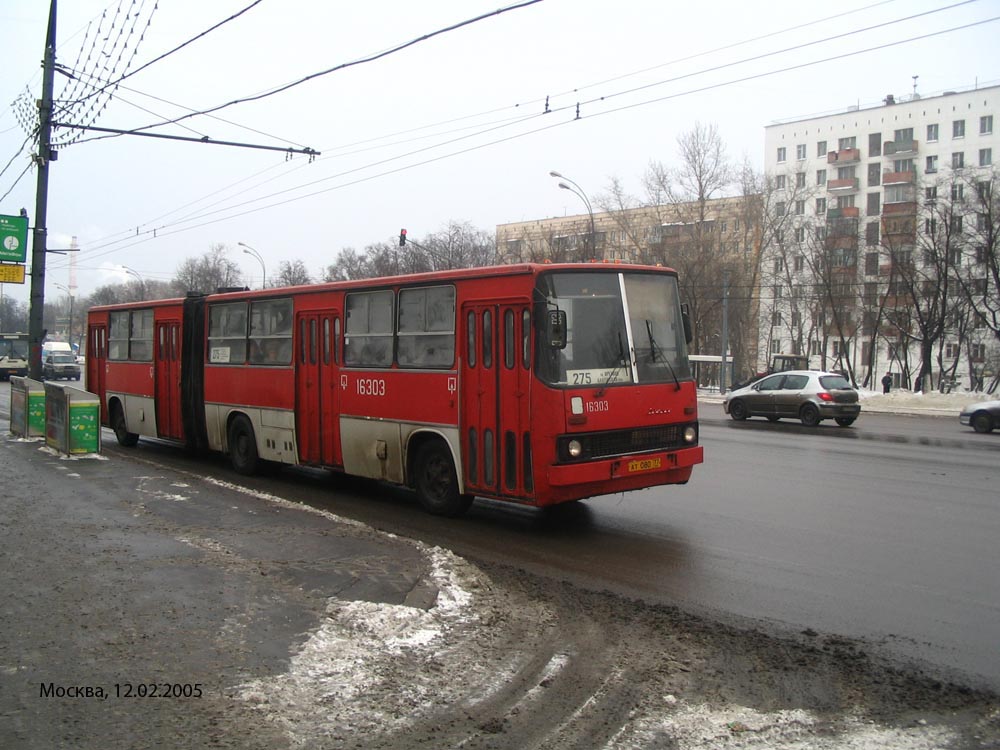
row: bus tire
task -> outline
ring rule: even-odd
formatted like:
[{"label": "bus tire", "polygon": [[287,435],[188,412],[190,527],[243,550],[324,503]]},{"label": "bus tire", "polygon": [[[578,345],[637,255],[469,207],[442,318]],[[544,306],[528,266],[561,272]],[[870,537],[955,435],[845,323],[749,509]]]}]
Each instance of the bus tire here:
[{"label": "bus tire", "polygon": [[460,494],[455,470],[450,452],[441,440],[432,440],[420,446],[414,460],[414,478],[413,485],[422,506],[431,514],[453,517],[463,514],[471,505],[473,496]]},{"label": "bus tire", "polygon": [[243,475],[253,475],[257,473],[260,461],[258,454],[253,426],[245,415],[236,415],[231,422],[228,431],[228,445],[231,464],[236,472]]},{"label": "bus tire", "polygon": [[112,408],[111,421],[111,425],[114,431],[118,444],[124,447],[133,447],[138,443],[139,435],[128,431],[124,410],[119,402],[116,402]]}]

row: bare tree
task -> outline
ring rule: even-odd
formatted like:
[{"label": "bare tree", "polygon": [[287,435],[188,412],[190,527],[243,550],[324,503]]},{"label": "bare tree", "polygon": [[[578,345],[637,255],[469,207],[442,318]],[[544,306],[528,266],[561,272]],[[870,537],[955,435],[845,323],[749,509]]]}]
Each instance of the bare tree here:
[{"label": "bare tree", "polygon": [[220,288],[240,287],[244,282],[243,274],[238,264],[228,256],[229,249],[225,244],[214,244],[203,256],[185,259],[176,271],[173,283],[178,292],[198,291],[207,293],[213,292]]},{"label": "bare tree", "polygon": [[277,275],[272,280],[272,286],[278,287],[304,285],[313,283],[313,279],[303,261],[297,259],[293,261],[281,261]]}]

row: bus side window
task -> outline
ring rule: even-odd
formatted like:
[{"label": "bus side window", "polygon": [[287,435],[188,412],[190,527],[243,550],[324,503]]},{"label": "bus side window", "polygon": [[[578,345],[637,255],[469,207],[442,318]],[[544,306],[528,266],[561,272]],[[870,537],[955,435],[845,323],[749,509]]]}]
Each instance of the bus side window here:
[{"label": "bus side window", "polygon": [[492,348],[493,336],[492,313],[489,309],[483,312],[483,330],[482,353],[482,359],[483,367],[488,369],[492,367]]},{"label": "bus side window", "polygon": [[475,312],[470,311],[467,316],[467,362],[469,367],[473,367],[476,365],[477,357],[476,317]]}]

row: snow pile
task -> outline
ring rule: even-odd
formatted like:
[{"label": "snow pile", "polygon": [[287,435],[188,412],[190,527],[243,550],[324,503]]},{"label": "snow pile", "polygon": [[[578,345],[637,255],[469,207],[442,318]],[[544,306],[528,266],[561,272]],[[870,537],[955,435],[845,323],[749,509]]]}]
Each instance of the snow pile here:
[{"label": "snow pile", "polygon": [[907,412],[925,412],[958,415],[961,410],[970,404],[982,401],[996,400],[1000,397],[997,393],[992,395],[979,392],[962,392],[942,393],[937,391],[921,392],[914,392],[907,390],[897,389],[883,395],[880,391],[858,390],[863,410],[906,413]]},{"label": "snow pile", "polygon": [[680,704],[654,722],[648,719],[638,721],[634,733],[611,744],[609,750],[634,750],[655,746],[667,736],[678,750],[780,749],[785,750],[934,750],[951,746],[956,737],[950,729],[938,726],[929,726],[917,720],[911,728],[885,727],[856,717],[847,717],[836,726],[825,725],[811,712],[800,710],[786,710],[764,713],[742,706],[719,707],[702,704],[690,705]]}]

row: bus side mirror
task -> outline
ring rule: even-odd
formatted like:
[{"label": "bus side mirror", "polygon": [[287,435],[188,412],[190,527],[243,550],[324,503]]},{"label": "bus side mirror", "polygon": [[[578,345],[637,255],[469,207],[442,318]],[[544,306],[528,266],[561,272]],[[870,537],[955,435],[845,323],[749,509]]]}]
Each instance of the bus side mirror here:
[{"label": "bus side mirror", "polygon": [[693,336],[692,326],[689,311],[689,307],[686,303],[681,305],[681,311],[682,321],[686,343],[687,344],[692,344]]},{"label": "bus side mirror", "polygon": [[548,313],[546,332],[549,347],[555,349],[564,349],[566,345],[567,316],[565,310],[549,310]]}]

